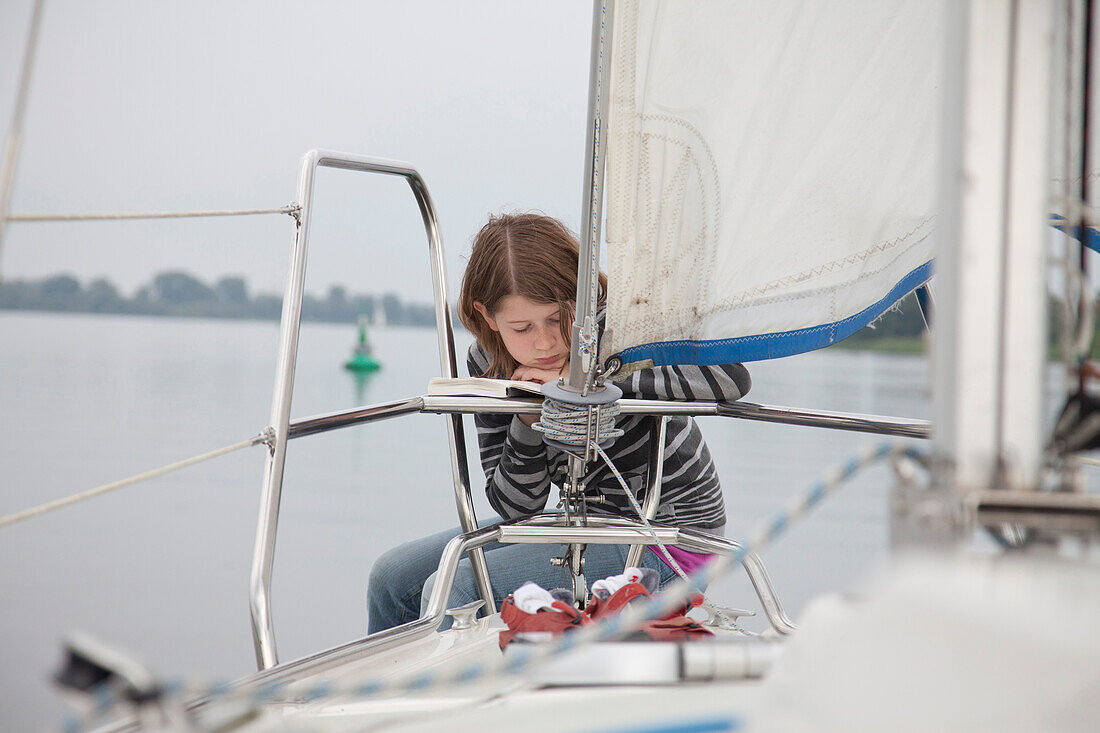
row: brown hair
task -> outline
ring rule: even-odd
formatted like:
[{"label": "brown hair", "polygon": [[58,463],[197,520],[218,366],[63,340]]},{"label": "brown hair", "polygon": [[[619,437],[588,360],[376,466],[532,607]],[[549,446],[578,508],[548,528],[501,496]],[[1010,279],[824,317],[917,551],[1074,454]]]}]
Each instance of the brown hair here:
[{"label": "brown hair", "polygon": [[[491,315],[497,313],[504,298],[510,295],[520,295],[536,303],[558,305],[561,313],[561,332],[566,343],[571,343],[571,325],[574,320],[579,246],[576,237],[558,220],[544,215],[528,213],[492,216],[475,237],[471,255],[464,275],[459,302],[459,318],[493,360],[483,377],[509,378],[518,365],[506,348],[498,332],[492,330],[473,305],[479,301]],[[599,301],[604,301],[607,285],[606,275],[599,273]]]}]

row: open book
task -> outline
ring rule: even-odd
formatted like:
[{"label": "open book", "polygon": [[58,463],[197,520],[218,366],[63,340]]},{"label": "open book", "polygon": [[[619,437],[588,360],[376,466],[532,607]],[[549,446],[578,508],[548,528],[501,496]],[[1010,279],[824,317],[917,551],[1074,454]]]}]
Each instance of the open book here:
[{"label": "open book", "polygon": [[434,396],[464,396],[507,397],[526,397],[541,396],[541,385],[534,382],[474,377],[468,378],[434,378],[429,381],[427,394]]}]

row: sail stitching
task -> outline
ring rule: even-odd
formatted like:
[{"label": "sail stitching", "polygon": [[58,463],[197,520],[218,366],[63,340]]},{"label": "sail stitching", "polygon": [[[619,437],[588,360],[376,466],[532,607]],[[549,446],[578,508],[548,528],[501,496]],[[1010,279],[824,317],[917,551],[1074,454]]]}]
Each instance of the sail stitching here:
[{"label": "sail stitching", "polygon": [[[668,115],[635,114],[638,125],[633,137],[639,142],[637,193],[633,199],[634,221],[644,219],[645,236],[635,236],[636,255],[632,275],[626,282],[644,284],[659,279],[667,283],[681,282],[680,288],[661,299],[675,312],[701,313],[711,298],[709,274],[717,265],[717,251],[711,244],[719,239],[721,220],[721,182],[715,157],[710,145],[697,127],[684,119]],[[655,182],[650,167],[654,142],[659,152],[679,148],[679,157],[659,194],[654,193]],[[699,229],[689,242],[675,241],[679,228],[685,220],[684,209],[689,188],[699,196],[692,204],[699,209]],[[626,303],[641,303],[645,298],[637,292],[624,294]],[[647,330],[643,325],[639,338],[650,341],[654,336],[643,333]],[[659,131],[646,131],[645,126],[659,126]],[[684,277],[674,277],[678,271]]]},{"label": "sail stitching", "polygon": [[[749,306],[757,306],[775,303],[790,302],[818,295],[831,290],[837,290],[832,285],[798,293],[792,293],[765,298],[754,301]],[[867,270],[852,280],[848,284],[854,284],[874,277],[889,269],[895,262],[891,261],[875,269]],[[926,240],[931,232],[910,243],[905,249],[900,252],[899,256],[904,255]],[[745,303],[741,303],[733,304],[737,307],[743,307]],[[714,311],[706,314],[712,315]]]},{"label": "sail stitching", "polygon": [[[739,304],[752,297],[780,288],[808,280],[865,261],[874,255],[883,253],[903,242],[936,217],[929,215],[910,231],[891,240],[874,245],[863,251],[821,265],[806,271],[780,279],[723,300],[715,305],[715,311]],[[915,244],[925,240],[928,234],[914,242]]]},{"label": "sail stitching", "polygon": [[[692,273],[700,276],[684,278],[679,292],[673,295],[673,308],[678,310],[686,291],[695,294],[692,310],[698,312],[699,306],[709,300],[710,279],[702,276],[714,270],[716,255],[715,248],[706,246],[707,242],[717,238],[718,206],[714,207],[715,230],[711,238],[706,222],[707,196],[701,196],[699,205],[704,211],[702,228],[690,243],[677,247],[665,246],[659,262],[654,245],[660,238],[657,229],[661,220],[678,222],[682,219],[681,205],[675,206],[668,217],[663,216],[660,207],[648,206],[647,236],[644,241],[652,244],[648,245],[639,244],[639,252],[649,256],[641,259],[656,266],[659,276],[670,282],[674,281],[675,263],[687,261],[693,264]],[[672,177],[660,200],[665,201],[683,201],[688,175],[685,169],[690,167],[701,181],[704,176],[700,160],[691,146],[669,136],[652,134],[641,134],[643,148],[647,148],[650,140],[658,140],[667,144],[679,146],[683,153]],[[715,186],[717,182],[713,159],[708,157]],[[648,277],[634,280],[641,283],[653,282],[651,271]],[[650,185],[649,176],[642,176],[647,192]],[[670,254],[674,250],[678,255],[674,263]],[[647,155],[642,155],[643,162],[649,159]]]},{"label": "sail stitching", "polygon": [[[667,115],[651,115],[639,114],[640,122],[655,121],[661,121],[683,127],[695,137],[702,146],[706,154],[706,158],[711,164],[711,176],[716,199],[721,200],[721,181],[718,174],[716,158],[710,146],[702,132],[694,125],[683,119]],[[720,227],[720,207],[715,207],[713,218],[715,235],[717,237]],[[646,134],[639,131],[640,136]],[[650,137],[656,136],[650,133]]]}]

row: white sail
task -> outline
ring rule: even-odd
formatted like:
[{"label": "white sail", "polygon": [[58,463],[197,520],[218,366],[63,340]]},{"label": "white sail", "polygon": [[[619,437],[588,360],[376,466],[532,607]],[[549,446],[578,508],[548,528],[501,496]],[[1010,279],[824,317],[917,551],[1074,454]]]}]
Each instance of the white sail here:
[{"label": "white sail", "polygon": [[622,0],[615,8],[605,207],[610,289],[604,355],[621,352],[625,362],[714,363],[773,358],[831,345],[866,325],[931,276],[941,100],[939,96],[944,28],[942,0],[863,0],[838,3]]}]

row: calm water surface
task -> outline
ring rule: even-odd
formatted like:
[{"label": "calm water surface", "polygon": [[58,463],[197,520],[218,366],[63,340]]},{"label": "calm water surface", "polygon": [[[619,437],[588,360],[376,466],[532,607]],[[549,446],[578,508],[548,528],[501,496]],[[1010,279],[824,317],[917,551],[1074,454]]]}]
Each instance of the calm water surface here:
[{"label": "calm water surface", "polygon": [[[58,724],[63,708],[47,681],[61,660],[60,641],[71,630],[84,630],[139,657],[164,676],[234,677],[254,670],[247,589],[265,453],[256,447],[0,530],[0,730],[42,729]],[[0,312],[0,516],[241,440],[257,433],[268,423],[278,332],[275,323]],[[285,661],[365,634],[365,584],[371,563],[387,546],[456,524],[442,417],[422,415],[296,440],[289,449],[272,590],[279,656]],[[762,554],[777,590],[795,621],[814,595],[853,588],[884,559],[887,544],[886,505],[891,472],[880,466],[858,476],[843,492]],[[730,537],[741,538],[829,468],[877,439],[871,436],[705,417],[703,427],[725,486]],[[750,366],[755,402],[926,418],[930,415],[923,358],[832,350]],[[353,327],[309,324],[303,326],[294,397],[295,418],[421,393],[439,369],[432,330],[378,328],[371,335],[384,370],[363,382],[340,368],[356,339]],[[718,583],[710,595],[727,605],[759,609],[746,581],[735,575]],[[478,511],[487,513],[478,466],[472,466]],[[467,429],[471,456],[475,456],[471,423]],[[470,337],[459,335],[462,354]]]}]

